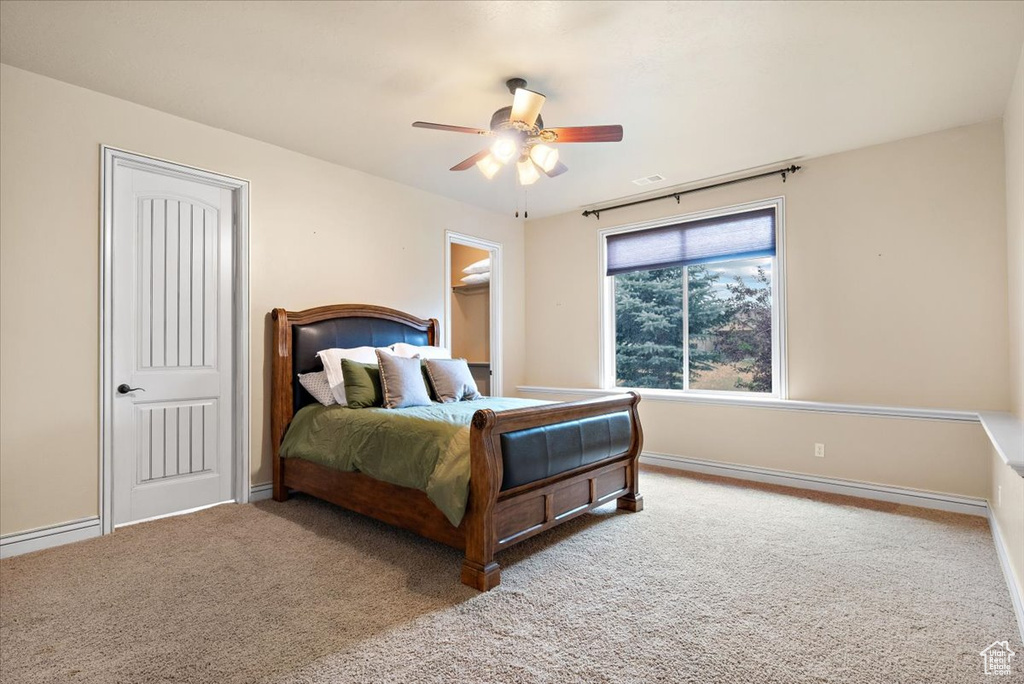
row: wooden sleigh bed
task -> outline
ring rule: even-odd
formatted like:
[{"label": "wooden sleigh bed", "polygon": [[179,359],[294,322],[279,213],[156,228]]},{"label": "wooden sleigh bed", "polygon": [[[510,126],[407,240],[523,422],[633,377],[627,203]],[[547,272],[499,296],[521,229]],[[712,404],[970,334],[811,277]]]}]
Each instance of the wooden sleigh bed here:
[{"label": "wooden sleigh bed", "polygon": [[[297,382],[297,375],[323,368],[315,353],[331,347],[386,346],[399,342],[421,345],[436,345],[438,321],[421,319],[399,311],[371,305],[345,304],[291,312],[280,308],[272,311],[272,358],[271,419],[273,452],[273,498],[284,502],[291,488],[465,551],[461,582],[484,592],[500,583],[500,570],[495,553],[615,499],[620,510],[641,511],[643,506],[638,487],[638,461],[643,439],[637,411],[638,395],[632,394],[500,411],[481,409],[473,415],[470,431],[470,479],[467,509],[458,528],[450,523],[424,492],[374,479],[362,473],[337,470],[300,458],[283,458],[278,451],[295,411],[314,401]],[[537,430],[545,431],[547,463],[575,462],[579,465],[530,481],[503,488],[504,465],[516,459],[537,459]],[[582,457],[564,451],[577,449],[585,425],[614,420],[625,437],[602,450],[589,445]]]}]

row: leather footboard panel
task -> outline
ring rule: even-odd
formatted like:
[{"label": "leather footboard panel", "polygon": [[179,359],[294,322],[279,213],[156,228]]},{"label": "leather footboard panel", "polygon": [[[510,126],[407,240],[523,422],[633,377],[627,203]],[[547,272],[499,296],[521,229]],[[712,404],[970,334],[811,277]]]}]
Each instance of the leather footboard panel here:
[{"label": "leather footboard panel", "polygon": [[527,483],[537,481],[624,453],[630,448],[631,436],[630,414],[625,411],[615,413],[505,433],[500,436],[503,461],[502,491],[507,490]]}]

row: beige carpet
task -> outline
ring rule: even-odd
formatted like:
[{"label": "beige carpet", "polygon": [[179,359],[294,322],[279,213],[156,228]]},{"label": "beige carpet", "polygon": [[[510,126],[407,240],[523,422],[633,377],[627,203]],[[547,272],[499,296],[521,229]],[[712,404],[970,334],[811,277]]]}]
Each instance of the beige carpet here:
[{"label": "beige carpet", "polygon": [[16,682],[797,682],[984,682],[978,652],[997,638],[1019,645],[1011,604],[985,520],[847,499],[646,471],[641,482],[647,509],[637,515],[604,509],[501,554],[503,583],[491,593],[479,594],[459,584],[459,553],[309,498],[225,506],[121,530],[110,536],[0,562],[0,680]]}]

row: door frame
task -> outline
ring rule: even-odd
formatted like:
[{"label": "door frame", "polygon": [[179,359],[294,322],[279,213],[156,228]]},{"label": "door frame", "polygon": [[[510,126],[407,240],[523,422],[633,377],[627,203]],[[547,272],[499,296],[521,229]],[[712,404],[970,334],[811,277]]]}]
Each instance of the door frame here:
[{"label": "door frame", "polygon": [[490,318],[489,322],[490,368],[490,396],[500,396],[503,389],[502,376],[503,363],[502,346],[502,309],[503,291],[502,274],[503,244],[446,229],[445,236],[444,263],[444,284],[445,288],[444,307],[443,345],[450,349],[451,341],[452,297],[451,244],[458,244],[488,251],[491,255],[491,276],[489,292],[490,300],[489,304]]},{"label": "door frame", "polygon": [[234,502],[245,503],[249,500],[251,460],[249,438],[250,411],[249,316],[249,181],[170,161],[101,144],[100,220],[101,224],[100,268],[100,362],[99,367],[100,413],[99,420],[100,462],[99,513],[101,533],[106,535],[113,531],[113,407],[114,389],[112,347],[113,334],[112,305],[113,175],[116,166],[125,166],[215,185],[231,190],[234,198],[234,244],[232,285],[233,289],[232,306],[234,399],[232,449],[234,472],[232,486]]}]

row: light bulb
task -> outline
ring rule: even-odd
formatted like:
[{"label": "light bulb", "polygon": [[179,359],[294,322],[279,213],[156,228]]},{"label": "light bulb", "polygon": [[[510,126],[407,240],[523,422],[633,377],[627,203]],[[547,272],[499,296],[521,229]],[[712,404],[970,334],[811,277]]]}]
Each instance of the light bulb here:
[{"label": "light bulb", "polygon": [[517,142],[513,139],[508,137],[499,137],[491,148],[491,153],[493,157],[503,164],[512,160],[517,154],[519,150]]},{"label": "light bulb", "polygon": [[502,164],[490,154],[489,154],[475,163],[477,167],[487,179],[492,179],[498,171],[502,168]]},{"label": "light bulb", "polygon": [[528,157],[523,157],[517,164],[518,177],[520,184],[524,186],[532,184],[538,180],[540,176],[536,166]]},{"label": "light bulb", "polygon": [[555,167],[558,162],[559,154],[557,149],[543,144],[537,144],[532,147],[530,153],[530,159],[546,172],[550,172]]}]

